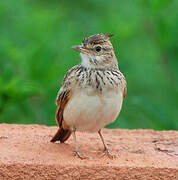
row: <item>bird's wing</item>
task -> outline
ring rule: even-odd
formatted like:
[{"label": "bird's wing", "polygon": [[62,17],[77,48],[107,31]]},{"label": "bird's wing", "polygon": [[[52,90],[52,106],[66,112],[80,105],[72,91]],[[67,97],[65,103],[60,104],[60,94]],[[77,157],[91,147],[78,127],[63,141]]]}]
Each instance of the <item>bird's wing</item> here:
[{"label": "bird's wing", "polygon": [[125,85],[123,94],[123,98],[125,98],[127,93],[127,86]]},{"label": "bird's wing", "polygon": [[123,100],[126,96],[127,92],[127,83],[125,78],[123,74],[121,72],[121,82],[123,89]]},{"label": "bird's wing", "polygon": [[59,142],[63,143],[64,142],[70,137],[71,133],[70,127],[68,127],[65,123],[64,119],[63,118],[63,112],[66,105],[70,98],[71,92],[72,91],[65,89],[67,90],[63,90],[63,88],[61,88],[57,97],[57,101],[56,101],[58,108],[57,106],[56,116],[56,120],[59,126],[59,129],[58,130],[51,140],[51,142],[61,141]]},{"label": "bird's wing", "polygon": [[[75,88],[76,84],[75,73],[80,67],[80,65],[77,65],[75,66],[67,72],[62,83],[62,85],[58,93],[56,101],[57,107],[56,116],[56,120],[59,126],[60,127],[65,126],[65,122],[63,120],[63,113],[66,105],[71,97],[73,93],[73,89]],[[64,129],[66,128],[64,127],[63,127]]]},{"label": "bird's wing", "polygon": [[58,93],[56,101],[57,107],[56,116],[56,120],[59,126],[59,129],[51,140],[51,142],[54,142],[59,141],[62,143],[63,143],[69,138],[71,134],[71,130],[69,126],[66,123],[63,117],[63,113],[66,106],[70,99],[72,98],[73,92],[77,86],[76,73],[81,67],[81,65],[77,65],[75,66],[67,72],[65,76],[61,87]]},{"label": "bird's wing", "polygon": [[58,107],[57,106],[56,116],[56,120],[60,128],[61,126],[62,128],[63,120],[63,113],[64,109],[70,98],[71,94],[71,90],[64,90],[66,91],[61,91],[59,95],[58,94],[58,98],[56,102]]}]

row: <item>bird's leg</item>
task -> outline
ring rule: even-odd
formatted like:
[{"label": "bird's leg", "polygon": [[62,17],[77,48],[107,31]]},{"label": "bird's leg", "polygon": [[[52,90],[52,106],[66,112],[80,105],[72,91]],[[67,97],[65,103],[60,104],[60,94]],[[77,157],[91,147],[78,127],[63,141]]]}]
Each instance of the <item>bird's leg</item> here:
[{"label": "bird's leg", "polygon": [[106,144],[105,143],[104,139],[101,132],[101,128],[98,132],[104,146],[104,155],[106,155],[110,158],[112,159],[115,158],[115,155],[113,155],[110,153],[108,148]]},{"label": "bird's leg", "polygon": [[75,131],[76,133],[76,128],[72,128],[72,132],[75,145],[75,155],[76,155],[81,159],[87,159],[88,157],[81,154],[79,150],[77,141],[76,140],[76,136]]}]

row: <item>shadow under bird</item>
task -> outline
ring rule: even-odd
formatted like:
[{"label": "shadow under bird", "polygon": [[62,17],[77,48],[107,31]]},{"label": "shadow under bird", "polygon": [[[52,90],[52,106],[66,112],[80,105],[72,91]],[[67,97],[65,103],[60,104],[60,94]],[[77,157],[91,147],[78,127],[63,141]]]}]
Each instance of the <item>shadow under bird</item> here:
[{"label": "shadow under bird", "polygon": [[126,95],[126,81],[124,75],[120,71],[118,67],[118,62],[114,52],[114,50],[109,38],[113,36],[112,34],[96,34],[84,39],[82,42],[82,45],[72,47],[73,50],[80,52],[81,58],[81,63],[73,67],[67,72],[65,76],[62,84],[57,96],[56,102],[57,106],[56,118],[59,128],[57,132],[51,140],[51,142],[59,141],[63,144],[70,136],[72,134],[74,139],[75,145],[75,152],[78,157],[82,159],[87,157],[80,153],[76,139],[75,131],[87,131],[98,132],[104,146],[104,154],[108,155],[108,157],[113,158],[113,155],[110,153],[102,135],[101,130],[102,128],[116,119],[120,112],[124,98]]}]

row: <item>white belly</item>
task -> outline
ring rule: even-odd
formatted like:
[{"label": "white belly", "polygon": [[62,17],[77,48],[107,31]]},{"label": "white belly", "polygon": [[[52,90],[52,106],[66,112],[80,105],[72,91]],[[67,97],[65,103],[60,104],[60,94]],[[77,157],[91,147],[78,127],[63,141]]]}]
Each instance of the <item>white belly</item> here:
[{"label": "white belly", "polygon": [[88,93],[84,92],[79,92],[74,96],[73,96],[66,106],[64,112],[63,116],[65,121],[71,128],[75,126],[76,130],[83,131],[83,130],[88,131],[97,131],[102,128],[106,125],[114,121],[117,117],[118,116],[121,109],[123,98],[123,96],[121,92],[112,92],[104,93],[104,95],[88,95]]}]

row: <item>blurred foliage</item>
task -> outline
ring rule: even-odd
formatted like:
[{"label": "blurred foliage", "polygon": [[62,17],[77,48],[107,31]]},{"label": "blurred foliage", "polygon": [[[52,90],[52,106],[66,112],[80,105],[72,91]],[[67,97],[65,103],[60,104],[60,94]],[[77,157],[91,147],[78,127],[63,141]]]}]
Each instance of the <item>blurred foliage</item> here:
[{"label": "blurred foliage", "polygon": [[107,1],[96,0],[60,1],[55,0],[51,1],[47,0],[20,0],[16,1],[10,0],[2,0],[0,3],[0,122],[11,123],[36,123],[50,125],[55,125],[55,99],[61,82],[66,71],[74,65],[80,62],[79,54],[69,49],[71,46],[79,44],[83,38],[96,33],[114,33],[116,36],[111,39],[115,49],[121,71],[125,74],[128,84],[128,93],[124,103],[122,111],[118,119],[107,127],[114,128],[142,128],[165,129],[178,129],[178,42],[177,35],[178,24],[177,17],[178,1],[174,0],[137,0],[117,1],[113,0]]}]

